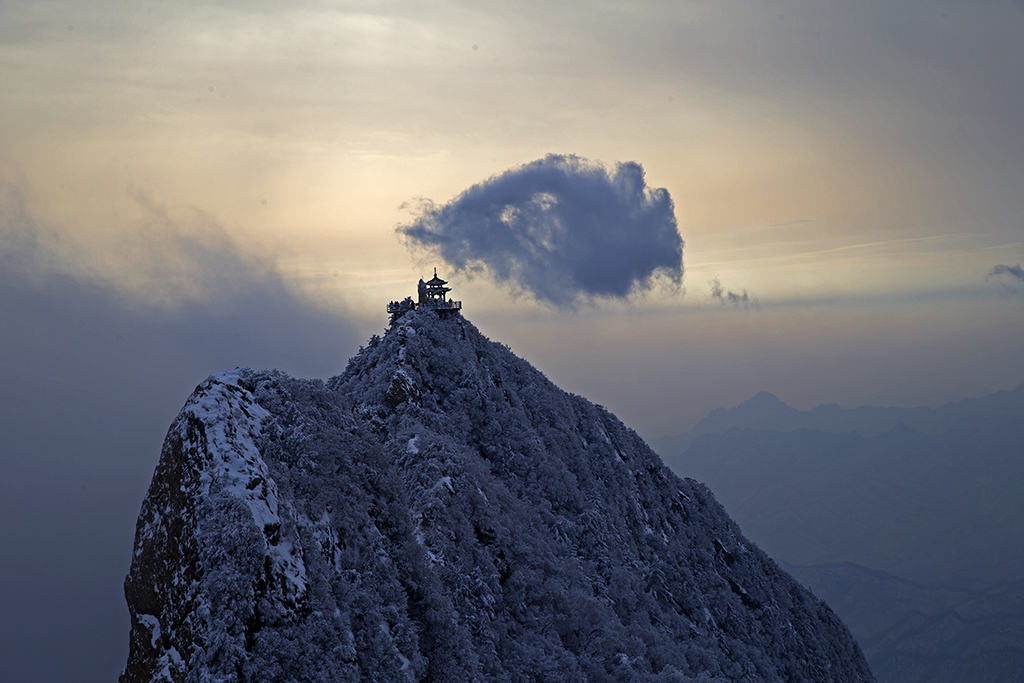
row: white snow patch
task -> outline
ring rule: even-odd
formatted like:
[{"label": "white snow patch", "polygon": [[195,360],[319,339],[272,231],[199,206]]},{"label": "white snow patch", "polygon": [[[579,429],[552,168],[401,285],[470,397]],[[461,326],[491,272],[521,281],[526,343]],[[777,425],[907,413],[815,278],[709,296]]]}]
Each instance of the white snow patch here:
[{"label": "white snow patch", "polygon": [[408,440],[407,445],[407,449],[409,453],[414,454],[419,454],[419,450],[417,446],[418,436],[414,436]]},{"label": "white snow patch", "polygon": [[405,671],[411,668],[411,661],[405,656],[402,653],[395,644],[389,625],[385,622],[380,622],[380,630],[390,641],[401,664],[400,670]]},{"label": "white snow patch", "polygon": [[182,670],[183,658],[173,645],[169,650],[165,651],[160,657],[157,662],[159,669],[152,679],[152,683],[158,683],[162,682],[173,683],[175,678],[171,669],[172,666],[180,671]]},{"label": "white snow patch", "polygon": [[445,565],[443,556],[434,552],[427,544],[422,529],[416,529],[415,534],[415,538],[418,544],[423,548],[432,564],[439,565]]},{"label": "white snow patch", "polygon": [[436,493],[439,488],[446,488],[450,494],[454,494],[455,492],[454,488],[451,482],[451,476],[444,476],[435,483],[430,490],[431,493]]},{"label": "white snow patch", "polygon": [[236,369],[211,375],[190,399],[183,410],[204,425],[205,444],[202,438],[192,439],[186,421],[181,422],[181,435],[185,448],[200,453],[207,463],[200,476],[201,494],[209,494],[211,487],[230,494],[246,503],[258,528],[264,531],[265,550],[289,585],[294,598],[306,592],[306,573],[300,550],[294,547],[290,539],[280,538],[272,540],[273,535],[281,533],[281,521],[278,488],[258,450],[256,441],[269,414],[240,383],[243,369]]},{"label": "white snow patch", "polygon": [[445,565],[443,556],[433,551],[427,543],[424,535],[423,520],[422,514],[418,513],[414,515],[414,536],[416,541],[424,550],[427,554],[429,559],[432,564],[441,565]]},{"label": "white snow patch", "polygon": [[152,647],[155,649],[159,647],[159,641],[161,637],[161,629],[159,620],[156,616],[148,614],[137,614],[138,621],[150,630],[151,642]]}]

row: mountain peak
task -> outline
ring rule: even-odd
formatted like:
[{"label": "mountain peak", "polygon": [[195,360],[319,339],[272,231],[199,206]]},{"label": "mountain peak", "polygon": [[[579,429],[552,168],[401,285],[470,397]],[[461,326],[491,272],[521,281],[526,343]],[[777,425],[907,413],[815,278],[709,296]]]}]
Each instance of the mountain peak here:
[{"label": "mountain peak", "polygon": [[406,310],[355,356],[342,374],[323,383],[245,369],[214,376],[201,385],[171,427],[137,529],[135,554],[126,589],[132,620],[131,653],[121,683],[217,679],[227,681],[326,680],[612,680],[657,681],[737,678],[772,681],[873,680],[854,641],[836,617],[743,536],[703,485],[673,475],[641,439],[606,410],[561,390],[503,344],[490,341],[462,316],[419,307]]},{"label": "mountain peak", "polygon": [[742,403],[737,407],[755,407],[762,408],[775,407],[787,409],[791,408],[775,395],[766,391],[761,391]]},{"label": "mountain peak", "polygon": [[708,415],[697,422],[692,431],[694,435],[706,433],[722,433],[730,428],[775,429],[800,412],[790,407],[773,394],[763,391],[732,408],[718,408],[711,411]]}]

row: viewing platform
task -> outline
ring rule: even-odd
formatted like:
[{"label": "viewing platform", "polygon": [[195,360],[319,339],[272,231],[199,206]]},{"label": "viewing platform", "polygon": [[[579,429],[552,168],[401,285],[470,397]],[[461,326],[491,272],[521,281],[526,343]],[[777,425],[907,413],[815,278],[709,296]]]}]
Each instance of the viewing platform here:
[{"label": "viewing platform", "polygon": [[448,282],[438,278],[435,267],[433,279],[425,282],[421,277],[418,283],[418,300],[414,301],[410,296],[400,301],[392,301],[386,306],[393,322],[406,312],[414,310],[433,310],[444,316],[451,315],[461,310],[462,301],[447,300],[447,294],[452,289],[446,286]]}]

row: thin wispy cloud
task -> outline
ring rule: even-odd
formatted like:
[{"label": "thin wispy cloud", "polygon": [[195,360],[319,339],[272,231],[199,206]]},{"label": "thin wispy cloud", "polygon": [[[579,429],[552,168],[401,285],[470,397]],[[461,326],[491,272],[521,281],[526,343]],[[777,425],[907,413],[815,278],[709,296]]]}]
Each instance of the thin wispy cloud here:
[{"label": "thin wispy cloud", "polygon": [[1006,276],[1016,281],[1021,284],[1024,284],[1024,268],[1019,264],[1013,266],[1002,264],[998,264],[991,269],[986,279],[1002,276]]},{"label": "thin wispy cloud", "polygon": [[642,166],[635,162],[617,163],[612,169],[574,155],[551,155],[504,172],[470,188],[441,207],[425,199],[417,208],[413,222],[397,227],[411,246],[431,249],[459,271],[484,272],[499,283],[530,293],[540,301],[560,307],[571,307],[584,298],[620,298],[649,289],[659,275],[679,286],[683,275],[683,240],[678,232],[673,203],[667,189],[648,187]]},{"label": "thin wispy cloud", "polygon": [[752,306],[756,307],[757,303],[756,299],[752,298],[749,293],[745,288],[738,291],[724,288],[718,276],[709,281],[711,299],[723,306],[731,306],[737,308],[749,309]]}]

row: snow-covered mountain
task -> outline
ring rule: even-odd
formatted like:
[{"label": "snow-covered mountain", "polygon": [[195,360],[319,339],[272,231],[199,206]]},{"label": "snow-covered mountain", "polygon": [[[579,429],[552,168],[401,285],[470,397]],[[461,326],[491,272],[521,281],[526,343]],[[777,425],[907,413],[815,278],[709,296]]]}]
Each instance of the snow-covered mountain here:
[{"label": "snow-covered mountain", "polygon": [[134,557],[125,588],[132,619],[129,659],[121,683],[161,681],[873,681],[860,650],[837,617],[743,536],[703,484],[673,475],[639,437],[605,410],[560,389],[503,345],[489,341],[462,317],[422,310],[407,312],[354,357],[343,374],[325,382],[241,369],[214,375],[197,388],[171,427],[138,522]]}]

